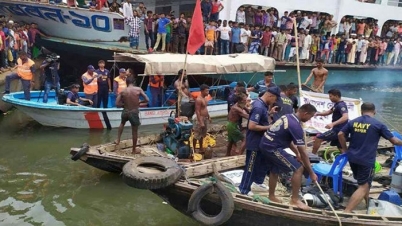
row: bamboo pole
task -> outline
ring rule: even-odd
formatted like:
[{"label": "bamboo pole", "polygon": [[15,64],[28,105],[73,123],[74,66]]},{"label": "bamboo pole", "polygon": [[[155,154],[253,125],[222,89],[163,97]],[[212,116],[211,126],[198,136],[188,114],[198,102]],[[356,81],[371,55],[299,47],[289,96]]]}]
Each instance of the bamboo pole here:
[{"label": "bamboo pole", "polygon": [[185,59],[184,63],[183,70],[181,77],[178,93],[178,100],[177,100],[178,102],[177,117],[179,117],[181,113],[180,109],[181,107],[182,93],[182,89],[184,73],[186,73],[187,64],[188,52],[186,51]]},{"label": "bamboo pole", "polygon": [[302,88],[300,72],[299,54],[299,50],[298,35],[296,20],[295,18],[292,18],[294,31],[295,38],[296,52],[296,59],[297,73],[298,77],[299,93],[301,99],[301,94]]}]

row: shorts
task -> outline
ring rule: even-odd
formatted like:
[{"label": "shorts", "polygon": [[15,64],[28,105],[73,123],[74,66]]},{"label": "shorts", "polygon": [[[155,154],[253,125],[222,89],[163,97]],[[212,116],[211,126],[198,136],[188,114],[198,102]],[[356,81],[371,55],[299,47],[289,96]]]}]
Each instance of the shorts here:
[{"label": "shorts", "polygon": [[317,86],[313,85],[310,87],[320,93],[324,93],[324,86],[322,86],[319,90]]},{"label": "shorts", "polygon": [[239,123],[237,121],[236,123],[232,122],[228,122],[227,125],[228,138],[228,142],[232,142],[235,143],[244,139],[244,136],[239,127]]},{"label": "shorts", "polygon": [[122,123],[129,121],[132,126],[137,126],[141,125],[139,117],[139,113],[125,110],[123,110],[121,116]]},{"label": "shorts", "polygon": [[135,37],[129,37],[130,45],[130,47],[138,47],[139,45],[139,36]]},{"label": "shorts", "polygon": [[214,41],[210,41],[206,40],[205,43],[205,47],[210,47],[214,48]]},{"label": "shorts", "polygon": [[205,120],[204,118],[204,123],[205,127],[203,128],[198,124],[198,120],[196,118],[194,121],[193,125],[194,125],[193,129],[194,133],[194,139],[199,140],[205,137],[206,137],[207,133],[209,120],[206,118]]},{"label": "shorts", "polygon": [[366,166],[350,162],[349,163],[350,167],[353,173],[353,177],[357,180],[358,185],[363,185],[367,183],[368,183],[370,187],[373,179],[374,173],[374,164],[371,166]]},{"label": "shorts", "polygon": [[167,44],[171,43],[171,33],[167,33],[166,35],[165,42]]},{"label": "shorts", "polygon": [[[265,164],[267,164],[269,169],[268,170],[276,174],[287,173],[293,172],[297,170],[302,166],[300,162],[298,162],[295,156],[291,155],[279,147],[278,149],[272,150],[260,150],[264,156],[265,158]],[[305,176],[308,177],[308,173],[305,169]]]},{"label": "shorts", "polygon": [[318,135],[317,138],[325,141],[329,141],[331,142],[330,145],[333,146],[338,146],[336,147],[340,148],[340,144],[338,138],[338,130],[334,130],[332,129],[328,131],[327,131],[324,133]]}]

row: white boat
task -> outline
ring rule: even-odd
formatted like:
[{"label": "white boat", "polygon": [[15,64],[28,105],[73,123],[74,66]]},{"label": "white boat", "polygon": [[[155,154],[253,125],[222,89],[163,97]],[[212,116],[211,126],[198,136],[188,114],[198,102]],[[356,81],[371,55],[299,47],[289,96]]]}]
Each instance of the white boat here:
[{"label": "white boat", "polygon": [[[11,104],[41,124],[46,126],[75,128],[80,129],[106,129],[116,128],[120,125],[122,108],[113,107],[114,100],[113,96],[109,96],[109,102],[110,108],[94,108],[79,106],[57,105],[55,92],[49,92],[49,103],[42,103],[43,92],[37,91],[31,91],[31,101],[24,100],[23,92],[17,92],[9,94],[3,96],[3,101]],[[233,55],[208,56],[202,55],[188,56],[188,74],[205,73],[213,74],[240,73],[245,73],[274,70],[275,64],[275,60],[271,58],[252,54]],[[144,76],[153,75],[158,73],[162,73],[166,75],[172,75],[177,74],[178,70],[182,68],[184,60],[180,54],[160,54],[136,56],[122,53],[118,59],[123,60],[130,60],[144,63],[145,67]],[[175,103],[161,107],[148,107],[140,108],[140,115],[141,125],[149,125],[166,123],[168,118],[175,109]],[[208,103],[208,110],[211,117],[227,116],[227,103],[222,94],[222,98],[213,97]],[[231,85],[221,85],[217,86],[211,86],[210,90],[216,93],[223,93],[224,89],[229,88]],[[250,95],[252,99],[258,96],[255,92]],[[199,90],[198,88],[190,88],[191,92]],[[172,93],[172,90],[165,92]],[[85,96],[81,92],[80,96]],[[129,126],[129,122],[125,125]]]}]

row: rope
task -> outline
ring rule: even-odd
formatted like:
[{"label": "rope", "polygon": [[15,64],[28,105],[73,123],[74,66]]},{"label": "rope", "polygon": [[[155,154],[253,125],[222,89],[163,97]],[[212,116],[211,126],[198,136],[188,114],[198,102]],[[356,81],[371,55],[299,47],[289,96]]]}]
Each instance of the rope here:
[{"label": "rope", "polygon": [[377,113],[377,115],[381,117],[383,120],[384,121],[393,129],[397,132],[401,134],[401,132],[390,122],[383,116],[381,114]]},{"label": "rope", "polygon": [[325,198],[328,204],[335,215],[339,223],[339,226],[342,226],[342,223],[339,217],[333,207],[330,201],[327,196],[322,189],[318,182],[319,181],[315,181],[316,184],[322,194]]}]

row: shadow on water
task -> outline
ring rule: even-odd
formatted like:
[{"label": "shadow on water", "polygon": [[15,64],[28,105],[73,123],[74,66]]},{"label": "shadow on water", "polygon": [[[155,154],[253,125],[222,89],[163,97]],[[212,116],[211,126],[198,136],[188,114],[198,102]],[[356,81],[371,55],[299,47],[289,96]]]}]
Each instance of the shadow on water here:
[{"label": "shadow on water", "polygon": [[[32,121],[16,109],[12,113],[0,117],[0,225],[115,225],[197,225],[197,223],[165,204],[161,198],[148,191],[134,189],[124,184],[119,175],[109,174],[91,167],[79,161],[73,162],[69,155],[69,147],[78,146],[85,142],[93,145],[110,141],[114,139],[117,131],[95,130],[80,130],[44,127]],[[149,133],[163,127],[155,126],[150,128],[144,126],[144,133]],[[123,137],[128,139],[130,130],[128,128]]]},{"label": "shadow on water", "polygon": [[[108,225],[197,225],[197,223],[167,205],[163,204],[163,200],[152,193],[144,190],[137,190],[126,186],[118,175],[109,174],[93,168],[81,162],[70,161],[69,148],[86,142],[92,145],[109,142],[116,138],[117,130],[108,131],[104,130],[76,130],[72,129],[44,127],[33,121],[16,109],[12,113],[0,116],[0,225]],[[341,87],[343,96],[358,98],[375,103],[378,111],[377,118],[385,123],[392,129],[402,131],[402,120],[400,114],[402,88],[398,87],[378,88],[364,85],[360,86]],[[140,127],[141,135],[154,133],[162,130],[162,125]],[[130,138],[130,128],[124,132],[123,138]],[[225,122],[224,118],[213,122]]]}]

